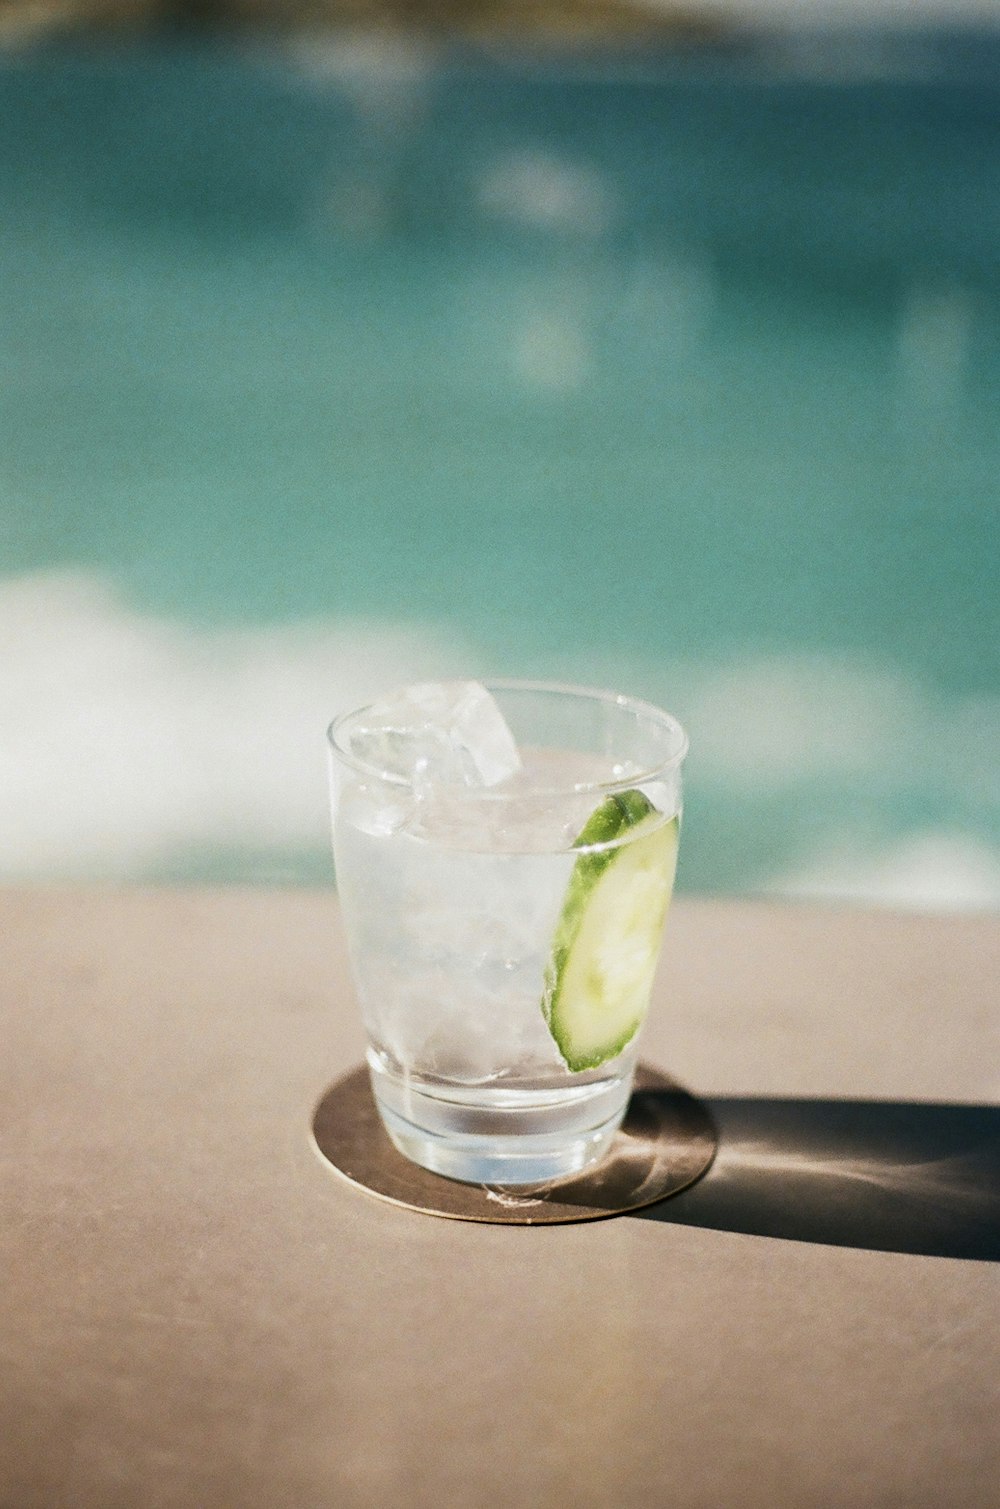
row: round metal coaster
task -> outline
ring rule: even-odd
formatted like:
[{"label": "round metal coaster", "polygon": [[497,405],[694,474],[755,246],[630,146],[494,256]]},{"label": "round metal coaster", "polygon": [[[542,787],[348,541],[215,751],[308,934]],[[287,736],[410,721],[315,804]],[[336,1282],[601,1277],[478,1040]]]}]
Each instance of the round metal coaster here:
[{"label": "round metal coaster", "polygon": [[331,1087],[320,1101],[313,1118],[313,1132],[319,1153],[351,1184],[400,1206],[446,1218],[501,1224],[553,1224],[606,1218],[658,1202],[693,1183],[709,1168],[717,1147],[717,1133],[706,1107],[669,1077],[645,1064],[639,1066],[627,1115],[605,1159],[583,1174],[529,1187],[473,1185],[450,1180],[410,1162],[393,1146],[378,1117],[366,1067],[361,1065]]}]

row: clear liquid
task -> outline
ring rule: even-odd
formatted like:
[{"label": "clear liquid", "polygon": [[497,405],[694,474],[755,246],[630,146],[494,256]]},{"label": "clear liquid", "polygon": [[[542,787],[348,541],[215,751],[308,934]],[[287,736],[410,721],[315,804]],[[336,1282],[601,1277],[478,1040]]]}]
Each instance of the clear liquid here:
[{"label": "clear liquid", "polygon": [[341,793],[334,833],[338,885],[361,1009],[370,1043],[369,1061],[376,1100],[390,1136],[408,1157],[450,1177],[485,1183],[530,1183],[574,1173],[603,1155],[624,1115],[634,1067],[635,1043],[600,1068],[575,1074],[567,1069],[541,1011],[545,972],[576,854],[570,844],[602,797],[590,791],[555,801],[527,788],[541,779],[593,779],[592,759],[535,752],[521,776],[525,799],[514,804],[439,800],[407,811],[405,801],[388,813],[370,791]]}]

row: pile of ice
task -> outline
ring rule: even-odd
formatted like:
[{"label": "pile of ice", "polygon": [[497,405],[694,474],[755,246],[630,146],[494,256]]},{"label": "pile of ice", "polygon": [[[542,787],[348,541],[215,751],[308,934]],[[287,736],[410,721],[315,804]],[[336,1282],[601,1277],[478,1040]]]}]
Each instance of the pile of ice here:
[{"label": "pile of ice", "polygon": [[407,781],[418,795],[436,786],[471,790],[494,787],[516,775],[522,764],[517,744],[493,696],[475,680],[417,684],[400,689],[371,706],[349,737],[352,753],[363,763],[386,776]]},{"label": "pile of ice", "polygon": [[529,746],[521,751],[495,699],[483,685],[473,680],[419,684],[400,689],[369,707],[349,729],[350,752],[372,776],[348,781],[338,801],[343,822],[370,836],[387,837],[404,829],[411,837],[482,852],[548,852],[571,847],[594,807],[593,783],[621,777],[626,767],[613,765],[608,756]]}]

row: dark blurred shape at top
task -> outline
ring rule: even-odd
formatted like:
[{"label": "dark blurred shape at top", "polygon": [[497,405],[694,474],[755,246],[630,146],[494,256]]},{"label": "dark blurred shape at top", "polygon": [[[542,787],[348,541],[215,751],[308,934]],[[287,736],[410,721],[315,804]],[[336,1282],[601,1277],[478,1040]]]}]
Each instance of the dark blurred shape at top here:
[{"label": "dark blurred shape at top", "polygon": [[499,40],[565,44],[713,42],[727,30],[717,17],[702,13],[697,6],[663,5],[654,9],[640,0],[0,0],[0,35],[72,27],[162,27],[219,29],[247,27],[262,31],[298,27],[402,31],[475,40]]}]

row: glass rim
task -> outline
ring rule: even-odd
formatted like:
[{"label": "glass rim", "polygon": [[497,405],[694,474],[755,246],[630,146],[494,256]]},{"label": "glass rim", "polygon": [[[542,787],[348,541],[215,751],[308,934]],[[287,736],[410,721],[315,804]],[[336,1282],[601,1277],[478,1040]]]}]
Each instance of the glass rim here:
[{"label": "glass rim", "polygon": [[[513,678],[488,678],[478,682],[489,692],[507,692],[550,695],[613,706],[624,712],[630,712],[671,735],[677,746],[667,757],[637,771],[607,780],[560,783],[551,786],[532,783],[531,793],[536,795],[595,794],[612,795],[661,778],[680,768],[690,746],[687,733],[677,718],[652,702],[614,691],[566,682]],[[370,711],[375,702],[337,714],[328,726],[326,734],[331,754],[355,772],[397,788],[412,790],[412,779],[383,769],[376,764],[359,758],[341,739],[344,729]],[[449,796],[474,801],[516,801],[524,799],[525,791],[505,788],[502,782],[498,787],[449,787]]]}]

